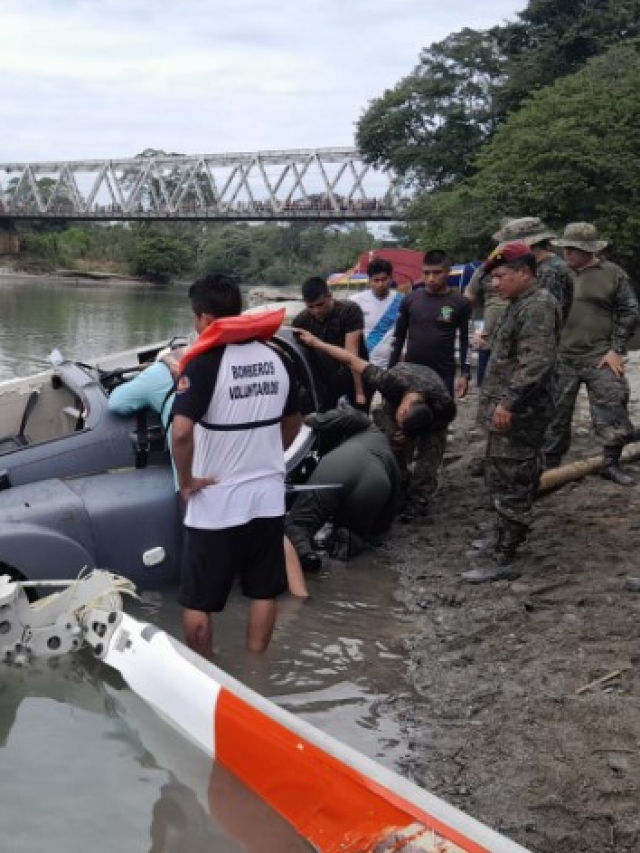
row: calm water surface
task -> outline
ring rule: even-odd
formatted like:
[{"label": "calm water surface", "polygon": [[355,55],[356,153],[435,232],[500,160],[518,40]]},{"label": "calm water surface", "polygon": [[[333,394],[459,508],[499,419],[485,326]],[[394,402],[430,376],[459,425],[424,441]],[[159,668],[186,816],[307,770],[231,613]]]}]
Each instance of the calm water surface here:
[{"label": "calm water surface", "polygon": [[111,284],[35,278],[12,278],[0,276],[0,379],[31,374],[43,369],[47,356],[56,347],[65,355],[80,360],[126,349],[192,331],[193,324],[186,286],[172,286],[164,287],[125,283]]},{"label": "calm water surface", "polygon": [[[148,853],[214,852],[279,853],[308,850],[283,822],[237,782],[169,728],[125,687],[119,676],[88,656],[83,655],[20,670],[0,669],[0,825],[3,831],[2,850],[8,853],[144,851]],[[375,555],[344,564],[329,563],[327,570],[309,579],[311,598],[306,604],[286,597],[281,603],[279,622],[270,651],[262,658],[244,652],[245,602],[238,595],[216,622],[216,663],[262,694],[386,765],[397,769],[416,735],[394,713],[394,697],[409,691],[404,680],[401,637],[410,629],[394,602],[395,572],[375,561]],[[6,280],[0,279],[0,379],[42,370],[42,361],[55,346],[72,357],[85,358],[190,331],[192,322],[185,288],[170,289]],[[129,609],[135,617],[153,622],[180,637],[179,616],[174,589],[146,595]]]}]

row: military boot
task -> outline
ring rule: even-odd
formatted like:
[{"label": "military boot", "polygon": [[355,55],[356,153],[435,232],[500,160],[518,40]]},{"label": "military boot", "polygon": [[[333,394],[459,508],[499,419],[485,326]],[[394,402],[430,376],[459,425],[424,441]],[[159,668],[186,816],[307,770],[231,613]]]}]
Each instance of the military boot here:
[{"label": "military boot", "polygon": [[492,555],[500,551],[504,534],[504,530],[499,526],[492,526],[492,528],[482,532],[485,534],[471,541],[471,548],[464,555],[471,560],[473,560],[484,555]]},{"label": "military boot", "polygon": [[501,580],[516,580],[521,574],[517,553],[518,548],[525,538],[526,528],[513,530],[500,524],[497,529],[497,542],[493,551],[477,552],[477,556],[471,560],[475,564],[472,569],[462,574],[464,582],[475,584]]},{"label": "military boot", "polygon": [[602,471],[602,476],[607,479],[621,486],[630,486],[635,484],[635,479],[620,469],[619,464],[621,453],[621,448],[605,448],[603,456],[604,464]]}]

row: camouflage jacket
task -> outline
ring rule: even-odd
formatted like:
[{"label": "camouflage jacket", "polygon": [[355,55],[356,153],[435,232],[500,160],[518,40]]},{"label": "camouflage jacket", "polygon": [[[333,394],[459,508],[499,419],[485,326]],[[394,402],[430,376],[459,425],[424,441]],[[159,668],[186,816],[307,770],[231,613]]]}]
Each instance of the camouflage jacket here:
[{"label": "camouflage jacket", "polygon": [[434,430],[446,427],[456,416],[456,406],[441,377],[432,369],[426,366],[405,362],[400,362],[387,371],[370,364],[364,371],[363,378],[369,386],[379,391],[385,402],[385,407],[390,415],[395,416],[395,412],[403,397],[410,392],[417,392],[424,395],[425,402],[432,407],[434,414]]},{"label": "camouflage jacket", "polygon": [[512,412],[512,424],[509,435],[534,445],[539,444],[554,409],[554,376],[561,325],[561,312],[557,299],[536,284],[510,303],[494,336],[491,357],[482,386],[479,410],[479,421],[489,428],[494,407],[499,404]]},{"label": "camouflage jacket", "polygon": [[547,289],[558,301],[561,308],[563,325],[567,320],[573,300],[574,286],[574,278],[568,266],[558,257],[554,255],[546,258],[537,265],[536,279],[539,287]]}]

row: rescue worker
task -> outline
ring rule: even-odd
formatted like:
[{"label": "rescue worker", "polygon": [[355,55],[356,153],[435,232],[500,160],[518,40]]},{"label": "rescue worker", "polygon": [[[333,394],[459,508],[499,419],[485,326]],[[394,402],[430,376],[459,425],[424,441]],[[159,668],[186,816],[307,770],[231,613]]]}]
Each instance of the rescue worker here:
[{"label": "rescue worker", "polygon": [[328,344],[303,330],[297,330],[297,335],[304,344],[348,366],[350,370],[361,375],[368,386],[380,392],[383,402],[380,425],[390,443],[400,470],[401,481],[402,521],[410,522],[424,514],[437,487],[439,471],[446,446],[447,430],[456,413],[456,406],[441,377],[432,369],[424,365],[402,362],[386,371],[339,347]]}]

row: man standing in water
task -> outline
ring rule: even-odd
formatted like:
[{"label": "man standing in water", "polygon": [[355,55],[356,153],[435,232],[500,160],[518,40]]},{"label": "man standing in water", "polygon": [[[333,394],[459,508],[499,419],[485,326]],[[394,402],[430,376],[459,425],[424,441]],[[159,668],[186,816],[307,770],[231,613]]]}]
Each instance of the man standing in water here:
[{"label": "man standing in water", "polygon": [[[275,349],[257,339],[249,317],[243,332],[241,314],[242,304],[239,286],[224,275],[198,279],[189,290],[199,341],[182,361],[174,405],[172,448],[181,494],[187,504],[185,520],[187,543],[178,601],[183,607],[183,625],[188,645],[207,658],[212,654],[211,612],[222,612],[237,575],[244,594],[251,600],[246,636],[248,650],[261,652],[267,649],[276,621],[276,597],[287,589],[283,541],[285,503],[284,484],[285,464],[283,451],[293,442],[301,424],[295,387],[288,365]],[[216,337],[222,324],[215,321],[234,316],[237,328],[228,336],[234,342],[223,344]]]}]

